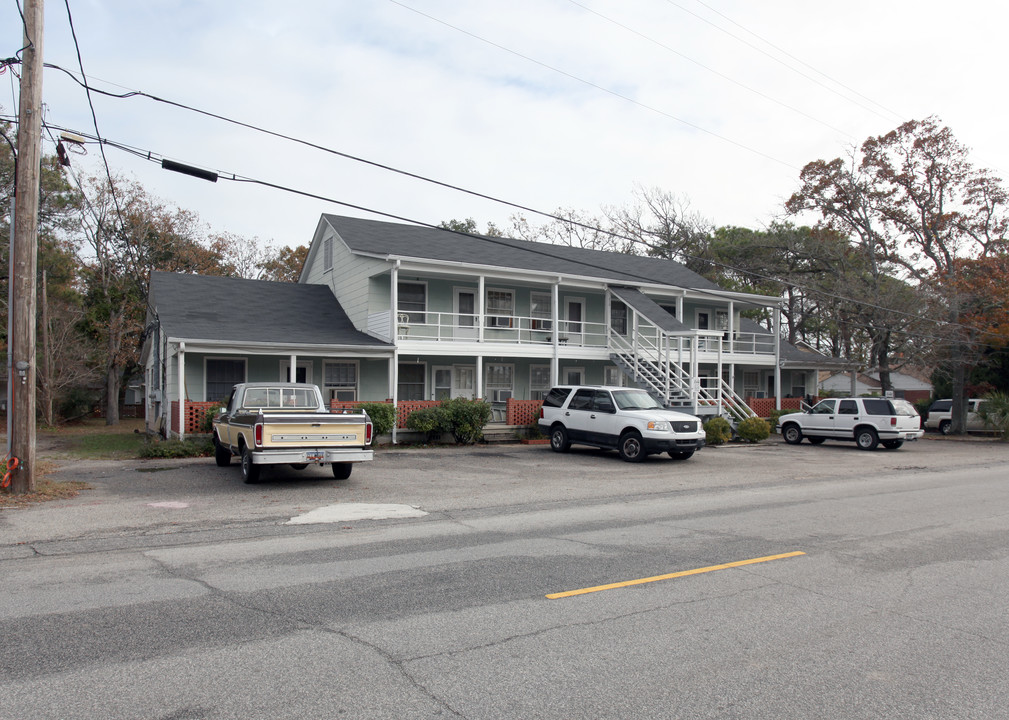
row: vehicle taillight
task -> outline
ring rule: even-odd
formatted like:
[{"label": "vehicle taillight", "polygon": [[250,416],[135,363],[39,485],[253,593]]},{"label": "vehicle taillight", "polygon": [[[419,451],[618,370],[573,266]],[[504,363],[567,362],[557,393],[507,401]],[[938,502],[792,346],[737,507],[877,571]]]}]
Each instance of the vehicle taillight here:
[{"label": "vehicle taillight", "polygon": [[544,418],[544,409],[542,405],[541,405],[539,413],[539,418]]},{"label": "vehicle taillight", "polygon": [[896,426],[897,422],[897,418],[895,416],[891,416],[890,421],[891,426]]},{"label": "vehicle taillight", "polygon": [[263,443],[263,423],[256,423],[254,427],[254,442],[257,447],[262,447]]},{"label": "vehicle taillight", "polygon": [[373,424],[369,421],[366,425],[366,429],[365,444],[371,444],[373,436]]}]

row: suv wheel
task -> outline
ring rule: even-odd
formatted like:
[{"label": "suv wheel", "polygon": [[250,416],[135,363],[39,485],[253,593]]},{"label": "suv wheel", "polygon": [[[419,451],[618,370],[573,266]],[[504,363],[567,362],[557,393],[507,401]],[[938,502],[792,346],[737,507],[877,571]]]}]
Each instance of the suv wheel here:
[{"label": "suv wheel", "polygon": [[939,432],[943,435],[949,435],[951,430],[951,420],[942,420],[939,425]]},{"label": "suv wheel", "polygon": [[786,443],[796,445],[801,444],[803,437],[802,429],[794,423],[786,424],[782,431],[782,435]]},{"label": "suv wheel", "polygon": [[620,437],[618,449],[622,459],[629,462],[641,462],[646,456],[644,445],[641,436],[635,432],[629,432]]},{"label": "suv wheel", "polygon": [[550,445],[552,450],[563,453],[568,451],[570,447],[570,442],[566,431],[563,426],[558,425],[552,428],[550,436]]},{"label": "suv wheel", "polygon": [[857,428],[855,437],[856,443],[859,449],[866,450],[872,450],[876,448],[878,443],[878,436],[875,430],[871,427]]}]

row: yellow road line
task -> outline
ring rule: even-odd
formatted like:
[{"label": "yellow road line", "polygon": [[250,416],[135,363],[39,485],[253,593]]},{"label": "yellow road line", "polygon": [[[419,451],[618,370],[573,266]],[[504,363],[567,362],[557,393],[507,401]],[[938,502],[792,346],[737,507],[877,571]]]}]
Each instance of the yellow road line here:
[{"label": "yellow road line", "polygon": [[805,555],[805,553],[800,551],[743,560],[656,576],[591,587],[546,595],[547,599],[557,599],[608,590],[694,575],[781,559]]}]

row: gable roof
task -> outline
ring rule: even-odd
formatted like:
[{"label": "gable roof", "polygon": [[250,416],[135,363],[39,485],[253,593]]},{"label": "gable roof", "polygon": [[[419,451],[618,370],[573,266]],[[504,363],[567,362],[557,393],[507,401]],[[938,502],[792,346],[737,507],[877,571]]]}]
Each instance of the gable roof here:
[{"label": "gable roof", "polygon": [[690,289],[722,291],[720,287],[679,263],[672,260],[505,238],[470,235],[442,229],[324,214],[323,218],[353,252],[408,258],[452,262],[589,277],[626,284],[633,283],[661,284]]},{"label": "gable roof", "polygon": [[[150,280],[150,303],[157,315],[166,336],[186,340],[206,340],[290,344],[335,345],[358,347],[392,346],[356,329],[328,287],[228,277],[191,275],[154,271]],[[246,321],[237,321],[228,311],[248,312]]]}]

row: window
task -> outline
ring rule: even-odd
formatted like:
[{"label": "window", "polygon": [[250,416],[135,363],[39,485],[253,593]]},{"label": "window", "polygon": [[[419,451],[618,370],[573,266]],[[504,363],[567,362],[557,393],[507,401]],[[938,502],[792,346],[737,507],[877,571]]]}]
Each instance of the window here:
[{"label": "window", "polygon": [[535,400],[542,400],[550,387],[550,367],[547,365],[532,365],[530,368],[530,399]]},{"label": "window", "polygon": [[743,393],[744,397],[756,397],[759,387],[759,372],[745,371],[743,373]]},{"label": "window", "polygon": [[828,399],[820,402],[812,409],[811,413],[818,415],[830,415],[835,414],[835,410],[837,401],[833,399]]},{"label": "window", "polygon": [[514,292],[506,290],[487,290],[486,296],[487,302],[487,327],[508,328],[512,327],[514,312]]},{"label": "window", "polygon": [[865,399],[863,402],[866,415],[892,415],[896,414],[894,409],[889,400],[883,399]]},{"label": "window", "polygon": [[720,310],[716,310],[715,316],[716,318],[716,329],[725,332],[729,331],[729,317],[727,311]]},{"label": "window", "polygon": [[847,415],[856,415],[858,412],[858,407],[856,401],[852,400],[841,400],[838,409],[838,414]]},{"label": "window", "polygon": [[562,369],[562,380],[564,384],[571,385],[583,385],[585,381],[585,369],[581,367],[567,367]]},{"label": "window", "polygon": [[549,407],[561,407],[564,403],[571,391],[571,388],[554,388],[548,393],[543,402],[544,406]]},{"label": "window", "polygon": [[267,408],[275,409],[288,408],[310,409],[314,410],[318,408],[316,394],[314,388],[252,388],[247,391],[243,400],[244,409]]},{"label": "window", "polygon": [[210,401],[222,401],[229,396],[234,385],[246,381],[246,359],[207,358],[205,365],[206,391],[205,397]]},{"label": "window", "polygon": [[584,389],[578,389],[568,405],[568,410],[591,410],[594,396],[594,390],[582,388]]},{"label": "window", "polygon": [[552,298],[550,293],[536,292],[530,292],[530,303],[531,329],[548,331],[552,329],[551,316]]},{"label": "window", "polygon": [[612,331],[623,336],[627,336],[628,320],[628,312],[626,304],[618,300],[611,300],[610,313],[610,321]]},{"label": "window", "polygon": [[507,364],[488,364],[486,371],[486,388],[491,402],[503,402],[513,397],[514,379],[514,366]]},{"label": "window", "polygon": [[623,373],[620,368],[614,365],[609,365],[604,367],[604,384],[610,386],[623,386]]},{"label": "window", "polygon": [[356,362],[325,362],[324,367],[324,392],[329,400],[352,401],[357,400],[357,385],[358,367]]},{"label": "window", "polygon": [[398,390],[397,392],[399,400],[425,400],[425,365],[421,364],[400,364],[398,368]]},{"label": "window", "polygon": [[333,267],[333,257],[332,238],[327,236],[324,241],[323,247],[324,255],[324,271],[330,271]]},{"label": "window", "polygon": [[426,323],[425,313],[426,309],[426,285],[422,283],[399,282],[397,286],[398,302],[397,310],[400,315],[405,314],[408,323]]}]

